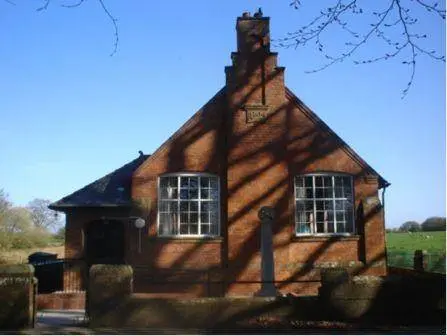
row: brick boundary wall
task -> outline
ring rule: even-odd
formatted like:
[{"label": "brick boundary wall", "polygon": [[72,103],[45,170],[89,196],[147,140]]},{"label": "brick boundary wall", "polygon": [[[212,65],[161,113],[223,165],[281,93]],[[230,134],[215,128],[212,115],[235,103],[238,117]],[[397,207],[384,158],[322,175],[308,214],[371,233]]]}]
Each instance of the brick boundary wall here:
[{"label": "brick boundary wall", "polygon": [[80,292],[76,293],[61,293],[39,294],[37,295],[36,302],[37,310],[51,309],[58,310],[69,310],[71,309],[82,310],[86,308],[86,296],[85,292]]},{"label": "brick boundary wall", "polygon": [[90,327],[147,328],[203,328],[213,330],[227,330],[233,328],[240,328],[253,320],[268,319],[312,321],[325,321],[329,320],[396,325],[445,325],[445,310],[440,303],[440,296],[445,295],[445,282],[406,275],[385,277],[371,276],[353,276],[344,268],[333,268],[322,271],[322,284],[318,296],[306,297],[281,296],[277,297],[219,297],[198,299],[156,298],[133,292],[133,269],[127,265],[95,265],[91,267],[88,294],[88,306]]},{"label": "brick boundary wall", "polygon": [[34,276],[34,266],[27,264],[18,264],[16,265],[0,265],[0,329],[22,328],[27,327],[34,327],[36,314],[35,300],[37,289],[37,280]]}]

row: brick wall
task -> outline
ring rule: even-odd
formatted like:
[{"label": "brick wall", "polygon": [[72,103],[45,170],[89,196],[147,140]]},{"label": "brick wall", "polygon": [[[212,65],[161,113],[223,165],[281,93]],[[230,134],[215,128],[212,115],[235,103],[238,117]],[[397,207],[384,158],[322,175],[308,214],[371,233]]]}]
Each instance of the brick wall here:
[{"label": "brick wall", "polygon": [[[284,282],[276,284],[282,291],[294,291],[300,294],[316,293],[319,282],[319,268],[337,264],[352,266],[352,272],[382,275],[386,273],[383,213],[378,201],[378,178],[371,175],[366,164],[297,98],[284,86],[284,68],[277,66],[277,54],[269,51],[269,18],[253,19],[253,18],[237,20],[238,50],[232,54],[232,64],[225,69],[226,85],[136,170],[132,182],[132,197],[136,200],[141,199],[150,200],[141,254],[136,249],[137,231],[131,228],[126,231],[127,246],[126,261],[133,265],[144,265],[152,276],[186,269],[200,271],[195,273],[198,279],[211,270],[222,283],[222,295],[251,295],[260,288],[260,225],[257,215],[259,209],[266,205],[273,206],[278,214],[273,228],[274,238],[276,280]],[[174,172],[207,172],[220,176],[221,202],[221,238],[207,240],[157,238],[157,183],[159,175]],[[356,226],[358,235],[344,238],[298,238],[294,236],[294,202],[293,181],[295,175],[309,172],[342,172],[354,175]],[[80,238],[79,229],[84,221],[98,213],[85,212],[89,215],[69,215],[67,230],[67,256],[79,255]],[[197,295],[206,295],[206,290],[186,285],[181,289],[172,290]],[[170,291],[166,288],[153,291]],[[254,38],[261,33],[264,38]]]}]

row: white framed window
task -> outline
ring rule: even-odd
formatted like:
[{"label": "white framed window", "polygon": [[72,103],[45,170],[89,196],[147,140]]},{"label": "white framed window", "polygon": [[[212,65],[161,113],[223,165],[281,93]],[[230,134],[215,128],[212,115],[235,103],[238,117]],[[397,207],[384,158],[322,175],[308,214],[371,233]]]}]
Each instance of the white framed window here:
[{"label": "white framed window", "polygon": [[219,178],[214,175],[202,173],[180,173],[176,174],[168,174],[159,177],[158,184],[158,236],[218,236],[220,232],[220,227]]},{"label": "white framed window", "polygon": [[351,234],[355,232],[354,219],[353,181],[352,176],[341,174],[320,174],[309,174],[296,176],[294,181],[295,197],[295,230],[297,235],[338,234]]}]

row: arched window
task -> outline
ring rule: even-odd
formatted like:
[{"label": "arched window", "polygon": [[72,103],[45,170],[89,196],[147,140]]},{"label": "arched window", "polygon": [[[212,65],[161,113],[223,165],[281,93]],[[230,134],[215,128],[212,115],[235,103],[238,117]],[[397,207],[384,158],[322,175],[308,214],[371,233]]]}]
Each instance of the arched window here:
[{"label": "arched window", "polygon": [[158,236],[218,236],[220,232],[219,199],[219,177],[210,174],[200,173],[180,173],[176,174],[169,174],[159,177],[158,194]]},{"label": "arched window", "polygon": [[325,174],[320,173],[300,175],[295,177],[295,213],[296,235],[315,234],[347,234],[354,233],[353,192],[353,183],[352,176],[341,174]]}]

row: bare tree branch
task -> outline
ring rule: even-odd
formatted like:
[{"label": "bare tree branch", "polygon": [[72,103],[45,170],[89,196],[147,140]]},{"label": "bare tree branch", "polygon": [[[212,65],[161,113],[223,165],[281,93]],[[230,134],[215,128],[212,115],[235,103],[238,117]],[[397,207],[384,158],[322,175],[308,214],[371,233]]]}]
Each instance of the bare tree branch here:
[{"label": "bare tree branch", "polygon": [[[445,62],[445,55],[438,53],[434,50],[428,50],[419,43],[419,39],[426,39],[428,35],[415,33],[410,29],[418,20],[411,11],[418,7],[422,7],[430,13],[445,21],[446,11],[440,8],[437,2],[428,3],[424,0],[388,0],[388,4],[385,9],[377,11],[370,8],[366,10],[359,5],[357,0],[337,0],[329,7],[322,10],[310,22],[294,32],[288,33],[286,37],[275,41],[277,46],[286,48],[293,47],[301,47],[306,45],[310,42],[315,42],[315,45],[328,61],[317,68],[306,72],[312,73],[321,71],[356,55],[360,48],[375,39],[384,42],[390,50],[382,55],[358,60],[353,60],[354,64],[366,64],[391,59],[401,54],[404,59],[401,63],[410,66],[409,82],[402,92],[402,98],[406,95],[412,84],[415,76],[416,60],[419,55],[424,55],[434,60]],[[336,28],[343,30],[348,36],[344,51],[334,56],[326,52],[326,47],[323,41],[324,34]],[[367,29],[360,33],[361,25],[352,18],[356,15],[362,15],[362,21],[370,21]],[[296,9],[300,9],[303,1],[295,0],[289,4]],[[373,7],[375,2],[366,2],[365,6]],[[385,33],[389,31],[391,35]],[[355,24],[356,29],[352,28]]]},{"label": "bare tree branch", "polygon": [[84,2],[86,0],[81,0],[76,3],[69,5],[62,4],[61,6],[67,8],[73,8],[81,6]]},{"label": "bare tree branch", "polygon": [[[114,47],[110,55],[111,56],[113,56],[117,51],[119,40],[119,32],[117,22],[117,20],[111,13],[108,9],[103,0],[97,0],[101,6],[102,9],[112,23],[114,28],[114,34],[115,38],[114,43]],[[78,0],[78,1],[72,4],[62,4],[61,7],[68,8],[74,8],[79,7],[85,3],[85,0]],[[37,8],[36,10],[39,11],[47,10],[48,7],[50,3],[50,0],[43,0],[45,1],[42,7]],[[10,1],[8,0],[4,0],[8,2]]]},{"label": "bare tree branch", "polygon": [[110,56],[112,56],[116,53],[119,41],[119,36],[118,32],[117,19],[113,16],[111,14],[105,5],[103,1],[104,0],[98,0],[102,7],[104,11],[107,15],[111,21],[114,27],[115,33],[115,37],[114,48]]},{"label": "bare tree branch", "polygon": [[47,9],[50,2],[50,0],[45,0],[44,4],[43,6],[36,9],[36,11],[40,11],[45,10]]}]

